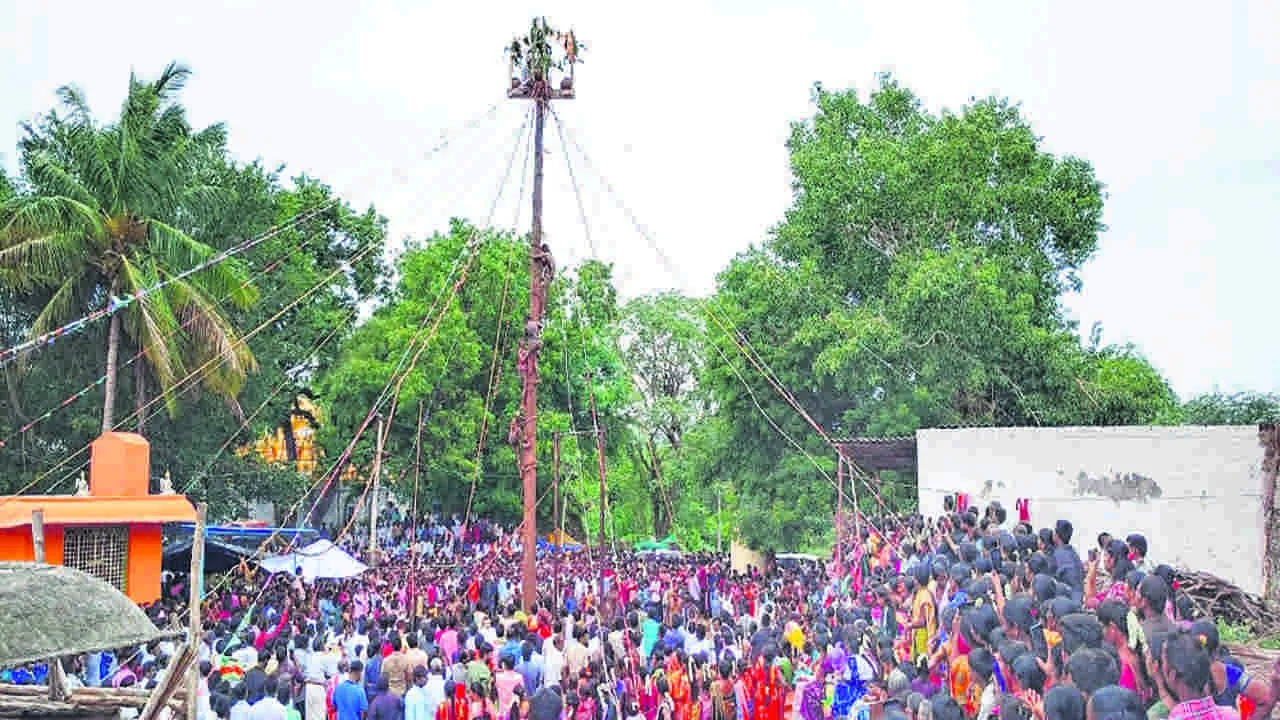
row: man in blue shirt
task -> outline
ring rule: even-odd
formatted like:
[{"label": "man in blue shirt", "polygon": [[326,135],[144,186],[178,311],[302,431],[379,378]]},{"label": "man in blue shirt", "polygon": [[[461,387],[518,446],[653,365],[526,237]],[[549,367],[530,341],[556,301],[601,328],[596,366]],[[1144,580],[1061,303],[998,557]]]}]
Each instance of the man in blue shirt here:
[{"label": "man in blue shirt", "polygon": [[1056,569],[1055,578],[1070,587],[1072,600],[1078,604],[1083,601],[1084,578],[1083,565],[1075,548],[1070,544],[1073,534],[1073,526],[1068,520],[1058,520],[1053,531],[1054,548],[1053,553]]},{"label": "man in blue shirt", "polygon": [[506,638],[506,640],[499,652],[499,660],[504,657],[509,657],[513,660],[513,665],[518,664],[521,660],[522,647],[521,640],[518,636],[518,626],[514,626],[510,629],[506,629],[500,624],[497,630],[499,639]]},{"label": "man in blue shirt", "polygon": [[533,643],[526,639],[521,648],[521,662],[516,666],[516,670],[523,678],[526,693],[526,697],[532,697],[542,685],[543,677],[543,668],[540,656],[536,656]]},{"label": "man in blue shirt", "polygon": [[348,679],[340,683],[333,692],[333,703],[336,710],[337,720],[362,720],[369,706],[365,691],[361,683],[363,664],[358,660],[353,660],[350,665]]}]

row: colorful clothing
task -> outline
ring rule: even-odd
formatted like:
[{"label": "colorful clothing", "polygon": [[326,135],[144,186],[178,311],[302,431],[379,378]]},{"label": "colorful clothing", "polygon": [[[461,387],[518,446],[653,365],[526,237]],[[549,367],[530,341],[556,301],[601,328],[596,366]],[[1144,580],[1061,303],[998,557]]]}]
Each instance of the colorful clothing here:
[{"label": "colorful clothing", "polygon": [[1169,720],[1241,720],[1240,714],[1235,708],[1217,705],[1212,697],[1206,697],[1201,699],[1182,702],[1170,710]]},{"label": "colorful clothing", "polygon": [[927,587],[920,587],[916,592],[912,605],[912,622],[923,616],[926,622],[925,628],[918,628],[913,631],[911,646],[911,660],[916,661],[919,657],[928,655],[928,640],[936,634],[937,626],[937,613],[935,612],[934,597]]}]

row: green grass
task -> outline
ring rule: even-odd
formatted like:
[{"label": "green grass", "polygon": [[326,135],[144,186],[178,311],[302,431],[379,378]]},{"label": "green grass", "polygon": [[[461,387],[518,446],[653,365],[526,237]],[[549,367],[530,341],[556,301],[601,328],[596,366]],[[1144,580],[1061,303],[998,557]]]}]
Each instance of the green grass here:
[{"label": "green grass", "polygon": [[1269,650],[1280,650],[1280,635],[1260,636],[1255,634],[1248,625],[1230,623],[1219,619],[1216,623],[1219,635],[1220,642],[1241,645],[1253,646]]}]

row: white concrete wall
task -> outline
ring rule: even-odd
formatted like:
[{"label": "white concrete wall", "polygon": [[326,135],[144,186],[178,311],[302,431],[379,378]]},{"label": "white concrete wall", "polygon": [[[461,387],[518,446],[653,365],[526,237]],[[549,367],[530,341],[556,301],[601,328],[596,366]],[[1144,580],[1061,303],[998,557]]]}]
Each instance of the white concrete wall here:
[{"label": "white concrete wall", "polygon": [[917,432],[920,508],[926,516],[943,513],[943,499],[948,493],[969,492],[970,502],[981,506],[998,499],[1009,512],[1008,528],[1017,522],[1016,498],[1029,498],[1032,524],[1039,530],[1064,517],[1074,525],[1073,543],[1083,558],[1102,530],[1121,538],[1135,531],[1147,536],[1152,561],[1213,572],[1252,592],[1261,592],[1264,543],[1261,464],[1263,455],[1256,426],[1204,427],[983,428],[948,430],[922,430]]},{"label": "white concrete wall", "polygon": [[764,555],[751,549],[735,540],[731,542],[731,550],[730,554],[731,564],[731,568],[736,572],[745,573],[750,568],[763,569],[765,564],[765,559]]},{"label": "white concrete wall", "polygon": [[276,521],[275,514],[275,505],[270,501],[259,499],[248,501],[247,514],[247,519],[257,521],[261,521],[265,522],[269,525],[274,525]]}]

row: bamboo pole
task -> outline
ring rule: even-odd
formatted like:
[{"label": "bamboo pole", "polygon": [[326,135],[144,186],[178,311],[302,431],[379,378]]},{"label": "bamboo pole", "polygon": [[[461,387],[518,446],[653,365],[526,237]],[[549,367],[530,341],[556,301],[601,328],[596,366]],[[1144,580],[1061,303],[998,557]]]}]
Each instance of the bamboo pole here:
[{"label": "bamboo pole", "polygon": [[[177,654],[170,672],[164,679],[151,693],[139,715],[137,720],[154,720],[162,708],[166,707],[187,679],[187,673],[195,664],[197,653],[196,646],[192,643],[186,643]],[[196,707],[195,697],[189,694],[187,698],[188,715],[192,712],[191,708]]]},{"label": "bamboo pole", "polygon": [[44,514],[42,509],[37,509],[32,511],[32,518],[31,529],[33,544],[34,562],[42,564],[46,562],[45,540],[44,527]]},{"label": "bamboo pole", "polygon": [[[189,588],[189,633],[188,646],[198,649],[202,632],[201,604],[203,597],[203,570],[207,506],[204,502],[197,505],[197,515],[191,550],[191,561],[188,580]],[[186,677],[186,691],[188,699],[186,706],[186,720],[197,720],[197,698],[199,678],[198,666],[193,662]]]},{"label": "bamboo pole", "polygon": [[558,608],[561,599],[559,586],[560,564],[563,540],[563,531],[561,525],[560,472],[561,436],[558,431],[553,434],[553,509],[554,543],[551,549],[553,556],[554,566],[552,582],[553,586],[553,609]]},{"label": "bamboo pole", "polygon": [[371,478],[372,488],[369,509],[370,513],[369,522],[369,565],[377,567],[380,553],[378,548],[376,531],[378,510],[378,500],[385,429],[383,419],[380,414],[377,419],[377,426],[376,447]]}]

